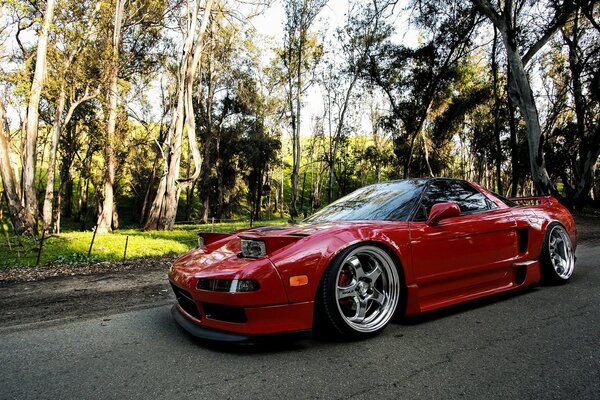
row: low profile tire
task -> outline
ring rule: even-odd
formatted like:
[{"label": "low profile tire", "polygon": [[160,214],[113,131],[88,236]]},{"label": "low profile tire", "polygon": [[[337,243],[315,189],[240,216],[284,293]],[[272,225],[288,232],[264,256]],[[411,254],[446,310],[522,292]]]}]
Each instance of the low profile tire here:
[{"label": "low profile tire", "polygon": [[570,278],[574,269],[575,259],[571,240],[567,231],[562,225],[556,222],[552,222],[547,228],[541,256],[541,266],[542,278],[545,283],[552,284],[562,284],[567,282]]},{"label": "low profile tire", "polygon": [[325,272],[320,294],[320,302],[322,309],[322,322],[328,324],[332,331],[348,338],[359,339],[375,335],[385,328],[396,312],[401,296],[402,283],[398,268],[391,255],[384,249],[378,246],[365,244],[352,246],[337,256]]}]

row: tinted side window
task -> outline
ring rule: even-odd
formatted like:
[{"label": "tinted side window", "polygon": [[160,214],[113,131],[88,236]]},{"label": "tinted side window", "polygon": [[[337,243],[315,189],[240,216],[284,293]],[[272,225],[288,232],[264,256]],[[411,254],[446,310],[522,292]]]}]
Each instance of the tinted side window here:
[{"label": "tinted side window", "polygon": [[490,206],[489,202],[484,195],[466,182],[461,181],[443,180],[437,180],[430,183],[423,197],[421,204],[421,208],[415,219],[418,220],[425,220],[427,217],[431,208],[434,204],[446,202],[454,202],[458,204],[462,214],[466,214],[471,213],[488,210]]}]

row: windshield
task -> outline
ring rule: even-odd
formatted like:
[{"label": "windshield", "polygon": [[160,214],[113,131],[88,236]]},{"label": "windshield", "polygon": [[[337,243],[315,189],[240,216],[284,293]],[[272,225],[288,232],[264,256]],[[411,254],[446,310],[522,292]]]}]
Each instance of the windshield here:
[{"label": "windshield", "polygon": [[364,187],[332,203],[304,221],[308,223],[320,223],[332,221],[365,220],[384,220],[407,221],[414,206],[425,185],[426,180],[404,180],[376,184]]}]

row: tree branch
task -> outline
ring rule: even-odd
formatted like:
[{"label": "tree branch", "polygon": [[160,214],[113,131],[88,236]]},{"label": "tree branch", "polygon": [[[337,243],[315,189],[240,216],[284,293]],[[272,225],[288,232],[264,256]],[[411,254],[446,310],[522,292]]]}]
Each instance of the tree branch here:
[{"label": "tree branch", "polygon": [[555,16],[554,23],[549,26],[544,33],[529,49],[522,57],[523,65],[526,66],[537,52],[549,41],[556,31],[564,25],[577,9],[576,5],[570,1],[565,1],[564,8],[560,13]]},{"label": "tree branch", "polygon": [[497,12],[493,8],[490,2],[486,0],[472,0],[474,5],[479,9],[479,11],[486,15],[490,19],[492,23],[500,29],[500,26],[503,22],[502,16]]}]

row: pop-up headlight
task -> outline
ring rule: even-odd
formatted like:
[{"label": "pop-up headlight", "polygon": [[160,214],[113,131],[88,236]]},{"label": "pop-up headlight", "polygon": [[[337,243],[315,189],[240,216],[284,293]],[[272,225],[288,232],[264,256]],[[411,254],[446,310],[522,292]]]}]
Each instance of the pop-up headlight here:
[{"label": "pop-up headlight", "polygon": [[250,292],[259,290],[260,286],[256,280],[248,279],[200,279],[197,284],[197,288],[203,290],[234,293],[241,292]]}]

